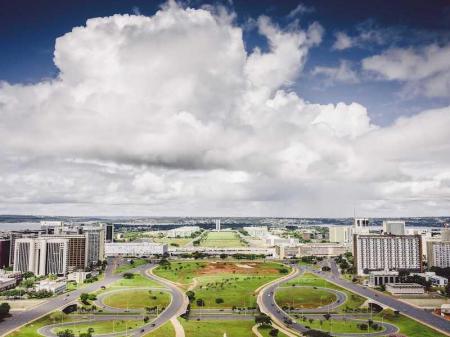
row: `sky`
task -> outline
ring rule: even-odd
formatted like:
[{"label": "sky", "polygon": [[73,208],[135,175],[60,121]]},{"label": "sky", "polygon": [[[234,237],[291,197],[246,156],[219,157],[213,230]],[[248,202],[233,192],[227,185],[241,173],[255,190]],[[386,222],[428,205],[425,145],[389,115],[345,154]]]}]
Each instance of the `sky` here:
[{"label": "sky", "polygon": [[180,2],[104,0],[90,1],[0,1],[0,213],[50,215],[258,216],[343,217],[357,214],[367,216],[449,216],[450,205],[450,4],[446,1],[252,1]]}]

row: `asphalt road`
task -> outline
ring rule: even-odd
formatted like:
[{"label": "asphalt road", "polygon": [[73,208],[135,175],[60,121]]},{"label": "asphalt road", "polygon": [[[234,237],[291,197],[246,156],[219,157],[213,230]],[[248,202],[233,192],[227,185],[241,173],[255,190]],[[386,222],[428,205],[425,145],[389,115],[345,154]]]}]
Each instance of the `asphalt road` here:
[{"label": "asphalt road", "polygon": [[[95,291],[102,287],[107,285],[121,278],[121,274],[113,274],[118,262],[115,260],[110,260],[105,272],[104,279],[91,284],[87,286],[71,292],[52,298],[38,306],[30,310],[18,313],[13,313],[11,317],[7,318],[2,322],[0,324],[0,336],[4,336],[20,327],[49,313],[55,310],[65,306],[79,298],[81,293],[86,293]],[[140,269],[144,267],[141,266],[135,269]]]},{"label": "asphalt road", "polygon": [[[450,322],[445,320],[442,318],[424,310],[420,309],[389,296],[382,294],[371,289],[340,278],[339,274],[335,272],[329,273],[312,270],[308,270],[336,284],[353,292],[390,307],[412,318],[438,329],[450,336]],[[332,262],[332,271],[335,269]]]},{"label": "asphalt road", "polygon": [[[105,276],[103,280],[94,283],[75,291],[52,298],[37,307],[25,312],[14,314],[0,323],[0,336],[5,336],[9,333],[32,321],[37,319],[53,311],[61,308],[77,300],[81,293],[87,293],[95,291],[121,278],[121,274],[114,274],[113,272],[117,266],[117,260],[110,262],[105,272]],[[159,282],[168,288],[166,291],[170,292],[172,299],[168,307],[157,317],[153,321],[141,328],[132,331],[129,336],[141,336],[155,329],[169,321],[172,317],[176,317],[183,313],[186,309],[187,303],[184,293],[171,283],[163,279],[146,272],[153,265],[145,264],[129,271],[139,272],[144,276]],[[102,316],[99,315],[97,319],[102,320]]]}]

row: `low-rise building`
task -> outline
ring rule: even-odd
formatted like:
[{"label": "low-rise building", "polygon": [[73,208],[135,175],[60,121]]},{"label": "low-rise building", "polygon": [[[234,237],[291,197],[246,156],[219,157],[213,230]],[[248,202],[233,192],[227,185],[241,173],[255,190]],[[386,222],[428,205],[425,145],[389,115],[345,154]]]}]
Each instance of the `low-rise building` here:
[{"label": "low-rise building", "polygon": [[450,315],[450,303],[446,303],[441,305],[441,316],[443,316]]},{"label": "low-rise building", "polygon": [[67,280],[70,281],[74,281],[78,284],[81,284],[85,282],[85,280],[91,277],[91,272],[77,271],[79,272],[74,272],[67,275]]},{"label": "low-rise building", "polygon": [[167,231],[166,235],[170,238],[178,238],[176,237],[183,238],[190,237],[195,233],[200,231],[200,227],[198,226],[182,226],[184,227],[180,227],[172,229]]},{"label": "low-rise building", "polygon": [[296,257],[299,255],[299,250],[298,246],[286,246],[280,245],[282,246],[275,246],[275,254],[279,259],[283,259],[287,258]]},{"label": "low-rise building", "polygon": [[386,287],[386,291],[394,295],[413,295],[424,294],[425,292],[424,286],[421,285],[416,283],[387,283],[385,287]]},{"label": "low-rise building", "polygon": [[16,280],[13,278],[9,278],[1,277],[0,280],[0,291],[2,291],[14,288],[16,285]]},{"label": "low-rise building", "polygon": [[345,253],[349,251],[349,247],[347,245],[331,243],[307,243],[299,245],[299,256],[318,256],[327,257],[338,256]]},{"label": "low-rise building", "polygon": [[66,282],[59,282],[55,281],[43,280],[38,283],[35,287],[36,291],[40,291],[44,290],[55,294],[59,294],[63,293],[66,289]]},{"label": "low-rise building", "polygon": [[148,242],[129,242],[125,243],[105,243],[105,256],[126,256],[135,257],[157,255],[162,255],[168,252],[168,246],[167,244]]},{"label": "low-rise building", "polygon": [[398,271],[392,271],[385,270],[381,271],[371,271],[369,274],[369,280],[368,285],[372,287],[375,287],[388,284],[389,283],[398,283],[399,281],[399,275]]},{"label": "low-rise building", "polygon": [[265,237],[269,235],[268,227],[266,226],[253,226],[251,227],[243,227],[244,230],[251,236],[261,238]]}]

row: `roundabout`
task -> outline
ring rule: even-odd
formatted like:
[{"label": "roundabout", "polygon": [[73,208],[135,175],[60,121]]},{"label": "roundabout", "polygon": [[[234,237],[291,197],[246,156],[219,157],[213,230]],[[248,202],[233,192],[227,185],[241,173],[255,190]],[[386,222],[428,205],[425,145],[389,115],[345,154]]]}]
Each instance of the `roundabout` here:
[{"label": "roundabout", "polygon": [[[329,333],[333,336],[342,337],[369,336],[387,336],[398,332],[399,330],[395,325],[384,322],[372,322],[370,314],[354,315],[348,315],[332,313],[347,302],[347,294],[343,291],[325,287],[297,285],[291,286],[282,286],[286,283],[299,277],[303,274],[298,268],[294,268],[294,272],[287,276],[271,283],[262,289],[258,296],[258,302],[261,311],[269,315],[278,325],[287,326],[290,331],[294,333],[304,333],[312,329]],[[302,297],[294,298],[295,293],[304,295],[305,302],[302,304]],[[326,295],[326,301],[320,302],[320,298]],[[291,305],[287,304],[289,298]]]},{"label": "roundabout", "polygon": [[108,311],[115,312],[140,312],[145,311],[146,308],[155,308],[159,311],[161,311],[168,306],[171,300],[170,292],[166,289],[160,288],[138,287],[140,288],[115,289],[105,292],[98,296],[96,301],[96,305]]}]

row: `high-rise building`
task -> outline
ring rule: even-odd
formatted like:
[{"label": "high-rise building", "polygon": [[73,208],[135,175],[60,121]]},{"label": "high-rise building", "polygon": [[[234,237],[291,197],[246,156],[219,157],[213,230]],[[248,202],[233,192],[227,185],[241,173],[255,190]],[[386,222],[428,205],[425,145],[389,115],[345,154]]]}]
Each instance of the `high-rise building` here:
[{"label": "high-rise building", "polygon": [[61,275],[67,274],[67,265],[68,243],[68,239],[58,238],[41,237],[39,238],[21,238],[16,240],[15,251],[15,258],[14,271],[26,272],[30,271],[37,275],[41,276],[50,274]]},{"label": "high-rise building", "polygon": [[394,235],[405,235],[405,221],[395,220],[384,220],[383,223],[383,234]]},{"label": "high-rise building", "polygon": [[443,228],[441,232],[441,241],[446,241],[446,242],[450,241],[450,228]]},{"label": "high-rise building", "polygon": [[27,230],[23,231],[11,232],[9,233],[10,245],[9,264],[10,266],[14,264],[15,248],[15,243],[16,239],[23,238],[34,238],[38,236],[41,232],[42,231],[34,231]]},{"label": "high-rise building", "polygon": [[427,257],[428,267],[438,267],[443,268],[450,267],[450,241],[427,241]]},{"label": "high-rise building", "polygon": [[0,238],[0,268],[2,268],[9,267],[10,257],[10,239],[6,238],[2,238],[1,240]]},{"label": "high-rise building", "polygon": [[221,221],[220,219],[216,219],[215,221],[215,225],[216,231],[220,231],[221,229]]},{"label": "high-rise building", "polygon": [[45,234],[52,234],[54,233],[56,228],[58,228],[63,227],[64,223],[61,221],[40,221],[40,225]]},{"label": "high-rise building", "polygon": [[351,226],[330,226],[329,229],[329,241],[333,243],[343,243],[343,244],[352,242],[353,234],[353,227]]},{"label": "high-rise building", "polygon": [[358,275],[363,275],[370,271],[385,270],[399,270],[422,271],[422,243],[420,235],[401,235],[397,236],[387,235],[369,235],[364,234],[360,235],[354,235],[353,242],[355,263]]},{"label": "high-rise building", "polygon": [[369,227],[369,219],[367,218],[354,218],[354,224],[353,222],[354,227],[358,228],[363,227]]},{"label": "high-rise building", "polygon": [[114,225],[112,224],[105,224],[105,231],[106,229],[105,238],[106,242],[109,243],[113,242],[114,236]]},{"label": "high-rise building", "polygon": [[103,261],[105,257],[105,229],[101,226],[83,226],[83,232],[86,237],[87,251],[87,265],[97,264],[98,261]]},{"label": "high-rise building", "polygon": [[86,234],[63,234],[61,235],[44,235],[40,237],[47,238],[53,238],[68,239],[67,265],[68,272],[83,270],[88,266],[87,255]]}]

